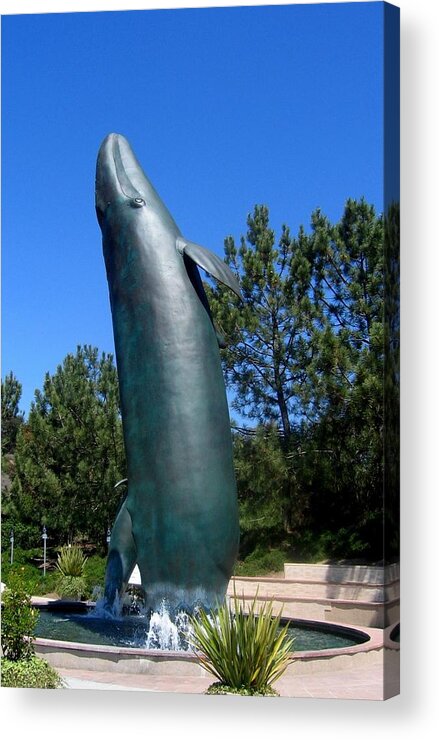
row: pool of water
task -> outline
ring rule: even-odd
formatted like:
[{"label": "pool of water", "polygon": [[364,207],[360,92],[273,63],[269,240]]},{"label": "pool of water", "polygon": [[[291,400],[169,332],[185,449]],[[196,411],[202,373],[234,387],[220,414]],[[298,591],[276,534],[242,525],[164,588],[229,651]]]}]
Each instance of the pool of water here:
[{"label": "pool of water", "polygon": [[[148,618],[141,616],[131,616],[118,619],[102,619],[91,612],[79,613],[63,612],[41,609],[35,636],[50,639],[111,646],[138,648],[182,650],[188,649],[185,634],[188,618],[184,616],[171,625],[162,621],[160,627],[166,634],[157,635],[157,625],[152,624]],[[290,620],[289,635],[295,638],[294,651],[309,651],[348,647],[368,641],[368,636],[360,631],[331,627],[323,627],[310,622],[299,620]]]}]

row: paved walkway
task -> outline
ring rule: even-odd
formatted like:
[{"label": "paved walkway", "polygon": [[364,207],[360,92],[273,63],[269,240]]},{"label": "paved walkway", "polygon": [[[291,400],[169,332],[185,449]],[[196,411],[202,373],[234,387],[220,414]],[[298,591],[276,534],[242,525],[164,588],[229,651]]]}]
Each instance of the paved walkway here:
[{"label": "paved walkway", "polygon": [[[378,665],[359,669],[326,673],[296,675],[279,678],[275,686],[282,697],[309,698],[326,698],[382,700],[382,667]],[[214,679],[206,677],[170,676],[138,675],[91,671],[85,671],[78,669],[59,669],[67,688],[77,689],[124,690],[181,693],[203,693]],[[387,688],[390,696],[397,687],[388,684]]]}]

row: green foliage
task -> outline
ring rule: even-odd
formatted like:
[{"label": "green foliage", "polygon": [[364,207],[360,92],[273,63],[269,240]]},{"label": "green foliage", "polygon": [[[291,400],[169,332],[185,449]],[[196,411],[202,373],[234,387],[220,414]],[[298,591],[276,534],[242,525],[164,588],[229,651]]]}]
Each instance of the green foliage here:
[{"label": "green foliage", "polygon": [[[303,531],[311,531],[330,557],[339,557],[343,542],[348,556],[383,559],[383,543],[369,525],[375,521],[376,533],[382,530],[385,491],[390,503],[385,512],[389,531],[398,527],[398,460],[399,306],[398,258],[399,254],[399,208],[393,205],[385,219],[363,200],[347,199],[340,222],[331,224],[318,208],[312,215],[309,233],[301,226],[295,238],[285,224],[277,243],[266,206],[257,206],[247,220],[247,233],[236,247],[233,237],[225,239],[225,260],[239,276],[244,298],[244,306],[221,286],[206,286],[214,320],[229,343],[222,356],[226,382],[235,397],[233,405],[237,412],[257,422],[256,434],[243,436],[240,429],[233,435],[241,519],[241,557],[255,548],[258,536],[276,546],[283,542],[292,550]],[[396,550],[396,542],[390,542],[389,559]]]},{"label": "green foliage", "polygon": [[6,454],[14,451],[15,447],[18,430],[23,422],[23,414],[19,409],[19,404],[22,393],[22,386],[11,371],[1,383],[1,448],[2,456]]},{"label": "green foliage", "polygon": [[39,565],[42,561],[42,549],[37,549],[23,550],[20,548],[14,548],[14,561],[12,565],[10,563],[10,553],[7,551],[2,552],[2,580],[8,585],[11,578],[15,579],[19,578],[26,592],[33,595],[41,595],[56,592],[57,574],[47,569],[45,577]]},{"label": "green foliage", "polygon": [[238,250],[232,237],[225,239],[225,260],[240,276],[241,287],[245,302],[243,307],[222,285],[206,289],[216,323],[229,342],[223,354],[226,381],[236,395],[233,406],[241,414],[261,422],[276,422],[280,427],[287,438],[291,432],[291,415],[294,411],[308,361],[306,343],[309,332],[308,310],[312,310],[306,295],[306,274],[296,269],[297,280],[292,280],[294,254],[288,230],[285,226],[277,249],[275,245],[275,234],[269,227],[269,215],[266,206],[255,206],[254,213],[247,218],[247,238],[242,237]]},{"label": "green foliage", "polygon": [[189,639],[197,653],[201,665],[218,679],[221,685],[238,690],[243,689],[263,693],[282,675],[292,660],[291,652],[294,640],[287,635],[288,625],[280,628],[280,616],[273,616],[273,608],[271,603],[264,603],[257,614],[256,609],[257,597],[251,602],[247,615],[235,593],[232,599],[234,609],[228,604],[224,603],[211,615],[202,609],[198,615],[191,618],[193,634]]},{"label": "green foliage", "polygon": [[[57,578],[56,588],[59,595],[64,598],[85,599],[89,599],[93,597],[96,588],[103,589],[105,580],[106,558],[98,555],[94,555],[84,559],[82,574],[75,575],[66,573]],[[79,569],[70,568],[73,570],[79,571]]]},{"label": "green foliage", "polygon": [[[53,570],[47,570],[45,577],[37,563],[41,558],[41,549],[23,550],[17,547],[14,551],[14,564],[10,565],[9,553],[5,550],[2,554],[2,579],[7,585],[11,577],[20,579],[26,592],[33,595],[60,594],[60,574],[57,568]],[[81,585],[82,598],[90,598],[96,586],[103,587],[106,567],[106,558],[95,554],[86,559],[83,576],[86,582]],[[67,592],[65,596],[71,596]]]},{"label": "green foliage", "polygon": [[63,682],[61,678],[54,668],[49,665],[46,661],[36,656],[33,656],[26,660],[11,661],[5,658],[1,659],[1,684],[3,687],[24,688],[41,688],[54,689],[63,687]]},{"label": "green foliage", "polygon": [[86,597],[89,593],[89,589],[87,581],[85,577],[81,576],[63,575],[62,574],[58,576],[57,583],[57,592],[61,598],[81,599]]},{"label": "green foliage", "polygon": [[78,347],[75,355],[69,353],[53,375],[46,374],[43,390],[37,390],[27,423],[22,425],[18,434],[15,456],[16,471],[12,486],[11,499],[21,523],[40,527],[45,523],[51,542],[72,541],[80,535],[104,546],[107,527],[113,521],[120,502],[120,493],[114,489],[115,483],[125,476],[125,461],[120,414],[117,376],[112,356],[104,353],[99,357],[97,349],[89,346]]},{"label": "green foliage", "polygon": [[[237,245],[231,235],[225,239],[225,260],[240,278],[245,305],[220,284],[205,286],[215,322],[229,344],[222,352],[224,374],[237,411],[252,422],[252,430],[233,429],[233,440],[241,525],[240,566],[265,570],[271,553],[277,550],[291,554],[291,558],[392,560],[398,552],[399,493],[399,205],[394,203],[383,217],[364,201],[347,199],[339,222],[333,223],[318,209],[312,214],[308,231],[302,226],[295,237],[284,224],[278,239],[270,226],[268,207],[258,204],[247,218],[247,231]],[[2,384],[2,415],[3,433],[2,548],[9,550],[9,529],[14,528],[16,548],[30,548],[41,543],[41,526],[46,523],[52,548],[60,542],[90,541],[104,552],[107,526],[114,520],[121,499],[113,484],[126,476],[116,370],[111,356],[85,345],[66,357],[53,376],[46,374],[43,390],[37,391],[27,423],[19,410],[21,386],[11,372]],[[89,591],[104,579],[99,564],[94,584],[89,572],[93,565],[88,562],[85,574]],[[46,586],[38,573],[33,594]]]},{"label": "green foliage", "polygon": [[88,592],[88,585],[84,574],[87,560],[79,546],[75,545],[65,545],[61,549],[58,555],[56,566],[59,572],[57,584],[57,591],[61,597],[79,599]]},{"label": "green foliage", "polygon": [[275,546],[286,537],[292,538],[302,531],[308,520],[308,495],[304,484],[306,480],[302,457],[288,455],[284,443],[274,425],[259,425],[252,435],[233,434],[235,471],[237,481],[240,518],[241,541],[240,550],[243,558],[259,544]]},{"label": "green foliage", "polygon": [[260,576],[274,573],[283,572],[284,567],[284,563],[288,561],[288,551],[274,548],[266,549],[259,544],[247,557],[237,563],[235,567],[234,574],[238,576]]},{"label": "green foliage", "polygon": [[95,556],[88,557],[84,572],[87,584],[87,595],[91,596],[95,587],[104,587],[106,564],[106,557],[102,557],[98,555],[93,555]]},{"label": "green foliage", "polygon": [[1,535],[2,551],[10,550],[10,534],[12,529],[14,533],[14,553],[19,549],[26,550],[30,550],[34,548],[35,544],[41,542],[41,527],[34,523],[21,521],[19,512],[16,509],[8,493],[3,493],[2,498],[2,522]]},{"label": "green foliage", "polygon": [[66,545],[61,548],[58,557],[56,566],[57,568],[63,576],[77,577],[81,577],[84,575],[84,571],[87,560],[79,546],[75,545]]},{"label": "green foliage", "polygon": [[25,591],[20,578],[10,578],[8,585],[2,596],[3,605],[1,619],[1,644],[3,656],[11,661],[26,660],[34,654],[33,641],[35,628],[38,618],[37,611],[31,607],[30,597]]}]

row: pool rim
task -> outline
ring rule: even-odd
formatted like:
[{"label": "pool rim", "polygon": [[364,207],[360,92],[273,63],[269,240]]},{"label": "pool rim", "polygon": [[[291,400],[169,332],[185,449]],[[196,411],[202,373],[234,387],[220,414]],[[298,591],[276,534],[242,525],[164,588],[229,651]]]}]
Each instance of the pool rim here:
[{"label": "pool rim", "polygon": [[[295,660],[303,661],[347,655],[346,656],[382,649],[384,645],[383,629],[352,625],[341,622],[299,619],[284,617],[281,620],[294,622],[298,626],[307,626],[319,630],[323,630],[351,635],[366,636],[365,640],[352,646],[303,651],[292,651]],[[152,659],[164,658],[170,661],[177,660],[188,662],[198,661],[195,651],[178,651],[103,645],[95,643],[84,643],[36,637],[34,641],[35,646],[63,649],[82,652],[106,653],[114,657],[118,655],[135,656]],[[94,606],[94,602],[88,602],[38,598],[32,600],[33,606],[41,610],[54,611],[70,610],[77,613],[88,609]]]}]

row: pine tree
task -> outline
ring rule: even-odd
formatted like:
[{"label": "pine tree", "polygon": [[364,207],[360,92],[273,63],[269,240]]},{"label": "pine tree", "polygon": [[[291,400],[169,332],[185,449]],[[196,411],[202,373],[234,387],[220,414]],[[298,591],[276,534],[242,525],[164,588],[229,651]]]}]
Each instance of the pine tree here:
[{"label": "pine tree", "polygon": [[19,404],[22,393],[22,386],[11,371],[1,383],[1,411],[2,455],[14,452],[17,434],[20,426],[23,422],[24,415],[19,409]]},{"label": "pine tree", "polygon": [[383,219],[364,201],[348,200],[339,224],[331,225],[318,210],[313,216],[313,301],[322,307],[323,320],[320,335],[315,381],[319,391],[318,434],[324,445],[332,450],[331,470],[333,481],[331,499],[320,497],[329,521],[337,521],[353,532],[367,531],[369,540],[373,531],[380,537],[383,506],[383,384],[384,358],[384,248]]},{"label": "pine tree", "polygon": [[[275,422],[288,442],[292,431],[292,418],[301,415],[300,390],[305,378],[305,371],[310,358],[307,340],[313,308],[305,292],[307,264],[302,261],[300,251],[295,252],[295,243],[290,239],[288,227],[284,226],[279,243],[275,248],[275,234],[269,227],[269,216],[267,206],[255,206],[253,215],[249,215],[247,221],[248,228],[246,240],[243,236],[238,250],[231,235],[225,239],[225,260],[239,274],[244,301],[244,306],[220,285],[207,289],[212,310],[218,328],[227,338],[227,346],[223,354],[223,359],[226,381],[235,394],[234,406],[240,413],[260,423]],[[292,280],[292,271],[297,269],[296,279]]]},{"label": "pine tree", "polygon": [[[225,239],[225,259],[239,275],[245,302],[244,309],[220,287],[208,288],[214,318],[230,344],[223,354],[226,382],[235,394],[234,406],[244,415],[264,426],[274,424],[278,429],[288,476],[283,477],[282,506],[290,531],[294,531],[305,513],[315,532],[341,532],[338,544],[334,539],[334,551],[345,547],[360,551],[382,551],[383,477],[383,381],[385,354],[384,347],[384,219],[365,201],[348,199],[339,223],[331,224],[318,208],[312,215],[310,232],[301,227],[295,239],[284,224],[277,246],[266,206],[257,206],[247,220],[248,231],[237,249],[233,237]],[[268,485],[265,493],[269,499],[273,493]],[[237,456],[242,455],[241,447],[236,445]],[[279,465],[279,480],[284,473]]]},{"label": "pine tree", "polygon": [[79,536],[90,539],[96,543],[105,541],[106,529],[113,519],[119,502],[119,493],[114,490],[115,483],[125,476],[125,463],[119,407],[117,375],[112,356],[104,353],[99,357],[98,350],[89,346],[77,347],[76,354],[69,354],[53,375],[46,374],[43,389],[36,392],[27,423],[23,426],[17,439],[16,458],[16,474],[13,485],[12,496],[22,522],[37,525],[45,524],[51,536],[56,543],[70,542]]}]

